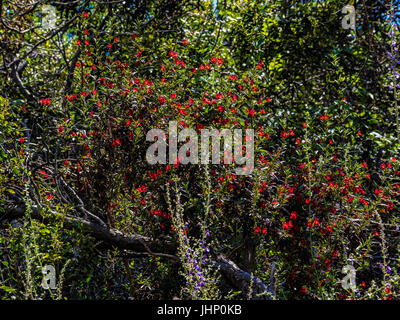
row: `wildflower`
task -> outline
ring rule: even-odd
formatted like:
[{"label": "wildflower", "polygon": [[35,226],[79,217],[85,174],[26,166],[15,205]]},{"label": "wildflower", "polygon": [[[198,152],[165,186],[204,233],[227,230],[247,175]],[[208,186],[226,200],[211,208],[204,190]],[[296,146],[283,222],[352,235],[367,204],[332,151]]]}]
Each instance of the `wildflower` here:
[{"label": "wildflower", "polygon": [[363,164],[362,162],[361,167],[366,168],[367,168],[367,165],[365,161],[363,161]]},{"label": "wildflower", "polygon": [[40,102],[42,106],[43,105],[49,105],[50,103],[50,99],[48,98],[44,99],[43,97]]},{"label": "wildflower", "polygon": [[120,140],[119,139],[115,139],[114,141],[113,139],[112,146],[112,147],[119,146],[123,145],[122,144]]},{"label": "wildflower", "polygon": [[160,103],[163,104],[165,103],[166,99],[163,97],[161,96],[158,98]]},{"label": "wildflower", "polygon": [[288,230],[289,228],[289,223],[288,222],[284,222],[283,224],[283,228],[284,230]]},{"label": "wildflower", "polygon": [[255,110],[253,109],[247,109],[246,111],[249,116],[252,117],[255,115]]},{"label": "wildflower", "polygon": [[303,295],[307,294],[307,288],[303,286],[299,291],[299,293]]}]

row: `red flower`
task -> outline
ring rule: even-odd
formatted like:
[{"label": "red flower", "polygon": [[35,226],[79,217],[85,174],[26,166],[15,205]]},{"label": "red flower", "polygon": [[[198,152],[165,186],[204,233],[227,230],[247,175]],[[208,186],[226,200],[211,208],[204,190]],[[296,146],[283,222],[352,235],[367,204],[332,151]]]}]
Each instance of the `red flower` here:
[{"label": "red flower", "polygon": [[160,103],[163,104],[164,104],[166,100],[164,97],[160,97],[158,98]]},{"label": "red flower", "polygon": [[254,228],[254,233],[258,234],[260,231],[260,226],[259,228],[258,226]]},{"label": "red flower", "polygon": [[43,170],[40,170],[40,173],[46,178],[48,178],[48,175],[45,170],[41,169]]},{"label": "red flower", "polygon": [[283,224],[283,228],[284,230],[288,230],[289,228],[289,223],[288,222],[284,222]]},{"label": "red flower", "polygon": [[307,288],[303,286],[299,291],[300,294],[305,294],[303,295],[307,294]]},{"label": "red flower", "polygon": [[246,111],[249,116],[253,117],[255,114],[255,110],[253,109],[247,109]]},{"label": "red flower", "polygon": [[41,105],[50,105],[50,103],[51,103],[49,98],[45,98],[47,99],[41,99]]},{"label": "red flower", "polygon": [[120,140],[119,139],[115,139],[114,141],[113,139],[112,146],[112,147],[119,146],[123,145],[122,144]]}]

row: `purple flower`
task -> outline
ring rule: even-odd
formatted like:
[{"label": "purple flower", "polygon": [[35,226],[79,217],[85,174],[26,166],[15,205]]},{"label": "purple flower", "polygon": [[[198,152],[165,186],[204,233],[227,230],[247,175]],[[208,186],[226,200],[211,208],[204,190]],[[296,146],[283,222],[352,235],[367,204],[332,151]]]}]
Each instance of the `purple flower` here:
[{"label": "purple flower", "polygon": [[390,266],[386,266],[386,273],[390,275],[391,274],[391,270],[392,270]]}]

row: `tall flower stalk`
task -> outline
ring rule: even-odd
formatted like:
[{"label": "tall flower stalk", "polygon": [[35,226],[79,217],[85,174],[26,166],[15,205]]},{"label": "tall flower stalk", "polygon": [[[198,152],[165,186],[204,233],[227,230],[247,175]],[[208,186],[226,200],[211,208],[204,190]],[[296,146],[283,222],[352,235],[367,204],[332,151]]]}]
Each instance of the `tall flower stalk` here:
[{"label": "tall flower stalk", "polygon": [[203,237],[199,239],[188,238],[188,223],[184,218],[184,209],[181,200],[180,192],[177,185],[178,179],[173,179],[175,186],[175,209],[170,196],[170,190],[169,183],[166,184],[167,194],[167,202],[169,210],[171,213],[173,227],[177,234],[179,246],[178,252],[182,262],[183,272],[186,282],[184,289],[184,294],[189,296],[192,299],[210,299],[208,295],[214,284],[206,282],[210,275],[207,267],[209,260],[209,249],[206,244],[206,239],[210,237],[210,232],[207,227],[206,223],[210,207],[210,181],[207,171],[206,175],[207,195],[206,194],[205,215],[204,219],[201,225],[201,230]]}]

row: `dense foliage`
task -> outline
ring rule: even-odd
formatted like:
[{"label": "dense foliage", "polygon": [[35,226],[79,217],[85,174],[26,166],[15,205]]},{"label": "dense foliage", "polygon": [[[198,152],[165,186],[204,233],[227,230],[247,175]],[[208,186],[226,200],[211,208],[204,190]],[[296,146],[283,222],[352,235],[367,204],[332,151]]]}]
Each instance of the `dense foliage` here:
[{"label": "dense foliage", "polygon": [[[399,1],[366,1],[356,5],[356,30],[342,28],[342,8],[353,1],[226,0],[84,1],[4,0],[0,2],[0,295],[4,299],[232,299],[399,299],[400,295],[400,166],[399,85],[398,22],[400,11]],[[254,129],[254,170],[248,175],[234,174],[238,164],[182,164],[148,164],[145,154],[151,144],[145,137],[151,129],[159,128],[167,132],[170,121],[177,121],[179,129],[191,128],[200,134],[206,128]],[[42,266],[54,265],[57,276],[57,289],[42,289]],[[355,267],[356,288],[343,288],[342,281],[346,264]],[[53,5],[57,19],[54,27],[45,27],[44,5]]]}]

